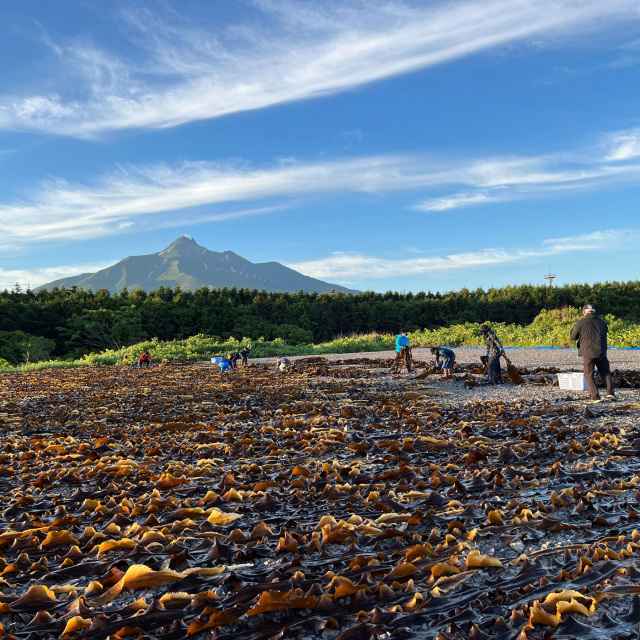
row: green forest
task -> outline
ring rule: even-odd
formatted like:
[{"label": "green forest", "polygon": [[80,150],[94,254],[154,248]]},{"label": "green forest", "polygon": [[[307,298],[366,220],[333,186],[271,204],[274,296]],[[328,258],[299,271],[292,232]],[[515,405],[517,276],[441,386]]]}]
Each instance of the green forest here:
[{"label": "green forest", "polygon": [[[457,327],[456,332],[466,336],[459,344],[470,342],[474,324],[484,322],[499,323],[503,327],[525,327],[540,319],[541,312],[567,308],[579,308],[586,302],[592,303],[600,313],[619,323],[626,347],[635,345],[636,325],[640,320],[640,280],[625,283],[581,284],[554,287],[523,285],[492,289],[463,290],[446,293],[381,293],[367,292],[359,294],[272,293],[245,289],[199,289],[193,292],[164,287],[149,293],[140,290],[110,294],[107,290],[87,291],[76,288],[33,291],[17,288],[0,293],[0,359],[13,366],[52,359],[71,362],[91,354],[118,352],[127,347],[149,343],[184,342],[195,336],[211,345],[233,345],[248,341],[275,344],[274,349],[293,351],[301,345],[319,345],[351,336],[389,336],[404,328],[417,335],[447,336],[443,329]],[[562,319],[561,326],[575,320],[575,310],[569,319]]]}]

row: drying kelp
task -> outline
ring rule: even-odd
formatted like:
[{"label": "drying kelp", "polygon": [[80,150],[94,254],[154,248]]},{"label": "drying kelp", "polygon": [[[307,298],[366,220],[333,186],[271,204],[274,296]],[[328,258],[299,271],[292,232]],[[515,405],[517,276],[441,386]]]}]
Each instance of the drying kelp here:
[{"label": "drying kelp", "polygon": [[640,621],[640,523],[637,427],[638,405],[629,402],[586,409],[573,401],[480,402],[464,406],[444,405],[428,380],[400,380],[385,374],[385,362],[349,361],[337,366],[317,358],[297,363],[290,371],[276,374],[253,366],[225,378],[203,366],[162,366],[148,370],[100,368],[0,376],[2,447],[0,457],[0,638],[117,638],[320,638],[345,640],[376,638],[505,639],[631,637]]}]

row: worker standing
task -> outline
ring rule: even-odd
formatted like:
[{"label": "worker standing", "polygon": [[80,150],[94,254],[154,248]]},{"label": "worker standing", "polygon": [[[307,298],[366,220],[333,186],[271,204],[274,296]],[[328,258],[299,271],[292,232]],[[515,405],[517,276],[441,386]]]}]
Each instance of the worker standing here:
[{"label": "worker standing", "polygon": [[597,402],[601,400],[595,381],[594,375],[596,367],[606,386],[607,399],[614,400],[615,398],[609,363],[607,356],[607,338],[608,328],[606,322],[597,316],[594,307],[590,304],[585,304],[582,311],[584,316],[571,329],[570,336],[572,340],[577,340],[578,354],[583,357],[583,369],[586,382],[592,401]]},{"label": "worker standing", "polygon": [[486,324],[482,324],[480,328],[487,350],[488,359],[487,364],[488,384],[492,385],[504,383],[501,372],[500,362],[500,358],[504,353],[504,348],[493,331]]},{"label": "worker standing", "polygon": [[407,336],[407,332],[403,329],[401,329],[396,339],[396,357],[392,366],[389,372],[392,373],[396,373],[401,366],[405,364],[408,372],[414,372],[411,350],[409,340]]}]

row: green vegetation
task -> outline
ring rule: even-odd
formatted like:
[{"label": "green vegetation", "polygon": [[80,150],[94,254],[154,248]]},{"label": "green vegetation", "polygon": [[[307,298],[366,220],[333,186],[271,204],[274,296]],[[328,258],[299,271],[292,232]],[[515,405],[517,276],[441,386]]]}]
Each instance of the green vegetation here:
[{"label": "green vegetation", "polygon": [[[263,338],[257,340],[228,338],[225,342],[215,337],[198,334],[184,340],[162,341],[156,339],[117,349],[109,349],[85,355],[73,361],[51,361],[11,366],[9,362],[0,360],[0,372],[35,370],[45,368],[58,368],[75,366],[110,365],[121,364],[126,354],[136,361],[142,350],[148,350],[154,362],[204,360],[239,350],[248,343],[252,343],[252,357],[272,357],[276,355],[319,355],[333,353],[375,352],[394,349],[396,334],[371,334],[343,337],[328,342],[317,344],[308,343],[292,344],[281,338],[268,341]],[[528,325],[490,323],[505,346],[532,347],[539,346],[570,347],[569,330],[581,314],[577,308],[565,308],[559,310],[543,311]],[[480,323],[466,323],[432,330],[427,329],[408,333],[413,346],[444,345],[455,347],[482,345],[479,329]],[[640,345],[640,325],[608,315],[604,316],[609,326],[609,345],[619,347],[634,347]]]},{"label": "green vegetation", "polygon": [[[486,290],[408,294],[367,292],[355,295],[341,294],[273,293],[244,289],[199,289],[193,292],[162,287],[150,293],[140,290],[110,294],[107,290],[87,291],[75,287],[37,291],[23,291],[16,287],[11,291],[0,292],[0,357],[14,366],[50,358],[72,362],[89,355],[147,342],[155,338],[162,343],[182,344],[192,336],[202,334],[221,344],[241,336],[256,341],[262,336],[266,343],[281,339],[291,348],[309,344],[322,345],[345,335],[394,334],[402,327],[410,331],[438,330],[432,341],[464,344],[473,339],[463,327],[484,321],[505,323],[506,341],[537,343],[532,329],[523,337],[517,327],[530,326],[541,311],[567,307],[579,308],[586,302],[592,302],[601,313],[609,313],[628,323],[640,323],[640,281],[588,285],[570,285],[554,288],[527,285]],[[553,340],[554,344],[564,342],[561,327]],[[550,328],[537,327],[543,335],[536,340],[545,340]],[[632,330],[626,342],[634,339]]]}]

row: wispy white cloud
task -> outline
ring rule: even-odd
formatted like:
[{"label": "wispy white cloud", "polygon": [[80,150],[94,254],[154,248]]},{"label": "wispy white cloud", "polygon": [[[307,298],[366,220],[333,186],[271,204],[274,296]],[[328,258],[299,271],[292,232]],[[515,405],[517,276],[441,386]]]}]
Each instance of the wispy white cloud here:
[{"label": "wispy white cloud", "polygon": [[[121,167],[115,172],[85,184],[74,183],[61,179],[52,179],[31,190],[29,198],[0,204],[0,248],[4,250],[19,249],[26,244],[47,241],[70,241],[109,236],[131,230],[213,222],[266,214],[289,207],[294,199],[319,198],[344,193],[386,194],[390,192],[431,193],[455,188],[453,195],[431,196],[410,207],[418,211],[447,211],[462,207],[486,205],[550,195],[578,193],[590,190],[638,184],[640,177],[640,132],[634,129],[607,135],[597,147],[533,157],[457,160],[406,155],[370,156],[304,164],[288,158],[263,169],[237,161],[224,163],[186,162],[175,166]],[[236,208],[239,203],[253,203],[248,207]]]},{"label": "wispy white cloud", "polygon": [[534,41],[538,47],[549,37],[556,45],[561,37],[597,31],[640,18],[636,0],[469,0],[440,4],[409,2],[364,3],[357,0],[346,2],[270,2],[264,0],[254,3],[264,12],[259,29],[249,21],[217,30],[210,25],[194,27],[177,13],[158,18],[159,10],[125,10],[124,17],[136,51],[125,58],[123,53],[101,49],[90,41],[55,43],[49,40],[50,50],[58,60],[57,76],[63,76],[58,94],[35,90],[31,95],[0,96],[0,128],[16,130],[89,137],[116,130],[165,127],[332,94],[386,78],[446,63],[452,60],[516,42]]},{"label": "wispy white cloud", "polygon": [[494,202],[502,202],[505,198],[497,190],[492,193],[483,192],[469,193],[461,192],[442,197],[432,198],[424,201],[413,206],[412,209],[419,211],[446,211],[463,207],[478,205],[485,205]]},{"label": "wispy white cloud", "polygon": [[359,128],[354,129],[342,132],[339,136],[343,141],[342,149],[350,149],[356,144],[362,142],[364,138],[364,134]]},{"label": "wispy white cloud", "polygon": [[623,55],[616,58],[606,65],[610,69],[616,70],[620,69],[624,69],[635,66],[640,65],[640,55],[633,55],[629,54],[627,55]]},{"label": "wispy white cloud", "polygon": [[636,38],[630,41],[624,42],[615,48],[615,56],[605,67],[613,70],[622,69],[635,66],[640,64],[640,38]]},{"label": "wispy white cloud", "polygon": [[158,224],[153,224],[153,229],[182,227],[209,223],[213,223],[238,220],[243,218],[266,215],[286,210],[286,206],[267,206],[223,212],[210,215],[206,214],[198,216],[182,216],[165,221]]},{"label": "wispy white cloud", "polygon": [[23,289],[29,287],[34,288],[43,284],[62,278],[72,276],[76,276],[82,273],[91,273],[105,268],[115,263],[115,261],[89,263],[66,265],[42,268],[30,270],[28,269],[0,269],[0,290],[11,289],[17,282]]},{"label": "wispy white cloud", "polygon": [[342,133],[340,135],[341,138],[348,141],[352,141],[361,142],[364,137],[364,133],[360,129],[356,128],[356,129],[349,130]]},{"label": "wispy white cloud", "polygon": [[389,259],[348,252],[335,252],[325,258],[288,264],[289,267],[312,277],[348,284],[359,280],[388,279],[457,270],[469,270],[481,267],[504,265],[570,252],[637,248],[640,244],[640,230],[613,229],[583,234],[572,237],[549,239],[534,247],[509,250],[500,248],[490,248],[477,251],[434,257],[420,257],[398,260]]},{"label": "wispy white cloud", "polygon": [[426,257],[395,260],[349,252],[334,252],[328,257],[315,260],[287,264],[287,266],[315,278],[331,278],[335,281],[348,282],[364,279],[387,279],[402,276],[406,277],[425,273],[499,264],[519,259],[520,256],[501,249],[489,249],[476,252],[454,254],[443,257]]},{"label": "wispy white cloud", "polygon": [[589,251],[610,248],[614,248],[622,250],[637,246],[640,233],[638,230],[626,229],[610,229],[591,232],[568,237],[548,239],[542,242],[542,246],[543,250],[553,253],[558,253],[578,251]]},{"label": "wispy white cloud", "polygon": [[[25,243],[56,240],[79,240],[113,235],[121,230],[123,224],[153,218],[154,226],[175,222],[175,214],[168,222],[160,214],[201,206],[296,196],[329,194],[337,192],[375,192],[384,189],[410,189],[437,179],[427,171],[420,173],[408,158],[394,157],[366,158],[304,165],[288,162],[263,170],[237,164],[186,163],[179,166],[128,167],[102,178],[90,185],[75,184],[64,180],[52,180],[43,184],[29,200],[0,204],[0,247],[4,249],[18,248]],[[232,212],[202,212],[190,218],[212,221],[257,215],[283,207],[283,202]]]},{"label": "wispy white cloud", "polygon": [[459,208],[535,198],[545,196],[565,194],[608,187],[639,184],[640,174],[640,128],[611,133],[603,137],[599,144],[593,147],[533,157],[461,161],[448,175],[450,185],[457,185],[463,189],[447,195],[427,198],[413,205],[412,209],[425,212],[453,210]]},{"label": "wispy white cloud", "polygon": [[620,132],[614,134],[608,138],[609,150],[606,160],[611,161],[622,161],[640,158],[640,128],[637,128]]}]

